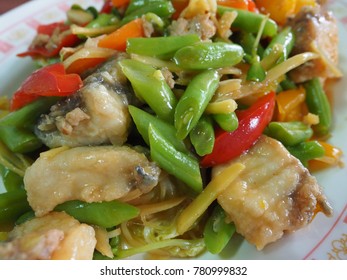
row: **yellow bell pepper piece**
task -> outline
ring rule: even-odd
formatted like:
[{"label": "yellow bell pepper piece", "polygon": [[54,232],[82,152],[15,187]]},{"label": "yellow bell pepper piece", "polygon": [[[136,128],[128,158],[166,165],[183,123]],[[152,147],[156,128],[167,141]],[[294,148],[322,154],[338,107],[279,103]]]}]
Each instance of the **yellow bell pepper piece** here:
[{"label": "yellow bell pepper piece", "polygon": [[279,93],[276,97],[277,111],[277,118],[276,116],[277,121],[301,121],[307,111],[305,107],[305,89],[301,87],[297,89],[283,91]]},{"label": "yellow bell pepper piece", "polygon": [[284,0],[280,1],[266,0],[255,0],[255,2],[260,11],[265,14],[269,13],[271,18],[276,21],[280,25],[284,25],[286,22],[288,17],[292,16],[296,14],[300,11],[303,6],[313,6],[317,5],[315,0]]}]

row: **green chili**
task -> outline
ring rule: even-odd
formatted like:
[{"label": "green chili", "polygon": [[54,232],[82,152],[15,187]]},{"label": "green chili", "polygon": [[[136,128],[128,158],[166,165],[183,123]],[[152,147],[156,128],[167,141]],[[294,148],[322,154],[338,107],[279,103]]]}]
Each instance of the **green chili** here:
[{"label": "green chili", "polygon": [[2,179],[3,184],[5,188],[8,192],[16,190],[24,188],[23,187],[23,178],[14,172],[2,165],[0,165],[0,172]]},{"label": "green chili", "polygon": [[[234,27],[250,33],[258,33],[259,27],[266,16],[262,14],[233,8],[230,7],[218,6],[217,10],[219,15],[221,15],[225,12],[229,11],[230,12],[237,12],[237,16],[233,23],[232,22],[232,27]],[[262,35],[268,37],[272,37],[276,35],[278,27],[276,23],[272,19],[267,19],[264,28]]]},{"label": "green chili", "polygon": [[114,200],[114,201],[95,202],[89,203],[81,201],[76,200],[72,201],[68,201],[55,207],[54,211],[63,211],[70,215],[81,222],[89,224],[95,225],[106,228],[111,228],[120,224],[123,222],[136,217],[139,215],[139,209],[129,204]]},{"label": "green chili", "polygon": [[238,125],[238,120],[237,116],[235,112],[231,112],[233,113],[225,114],[217,114],[213,115],[213,117],[217,124],[224,130],[228,132],[231,132],[237,129]]},{"label": "green chili", "polygon": [[306,103],[310,112],[319,116],[319,124],[312,126],[315,132],[320,135],[325,135],[329,133],[332,123],[332,116],[330,104],[326,94],[319,79],[320,78],[315,78],[303,84],[306,91]]},{"label": "green chili", "polygon": [[292,122],[271,122],[268,126],[265,132],[267,135],[280,141],[286,146],[293,146],[307,140],[312,137],[313,131],[310,126],[298,121],[294,121]]},{"label": "green chili", "polygon": [[234,223],[226,223],[226,216],[225,212],[219,204],[214,207],[211,217],[210,215],[204,229],[204,240],[208,251],[213,254],[217,254],[221,252],[225,247],[232,237],[236,230]]},{"label": "green chili", "polygon": [[300,160],[304,166],[308,167],[308,161],[312,159],[318,158],[324,156],[325,152],[325,150],[323,146],[317,141],[309,141],[307,142],[302,142],[294,146],[287,146],[288,151],[294,156]]},{"label": "green chili", "polygon": [[216,68],[229,67],[235,65],[242,61],[244,53],[242,47],[236,44],[232,44],[223,42],[200,42],[193,45],[187,46],[180,49],[176,52],[173,58],[174,62],[180,67],[184,69],[193,70],[218,69]]},{"label": "green chili", "polygon": [[200,193],[202,190],[202,179],[198,159],[189,154],[183,153],[177,150],[159,131],[154,125],[150,124],[149,129],[149,134],[150,148],[151,158],[156,161],[158,165],[170,174],[175,176],[179,179],[185,183],[193,190],[197,193]]},{"label": "green chili", "polygon": [[184,139],[190,132],[199,120],[218,86],[220,77],[216,70],[208,70],[203,72],[202,72],[194,77],[189,84],[183,95],[180,99],[177,105],[175,110],[174,121],[175,128],[177,129],[177,137],[180,139]]},{"label": "green chili", "polygon": [[134,90],[140,99],[144,100],[159,117],[166,121],[171,122],[173,121],[174,114],[174,110],[178,101],[170,88],[166,82],[160,70],[158,70],[151,66],[141,62],[134,60],[129,59],[125,59],[120,62],[122,70],[131,83]]},{"label": "green chili", "polygon": [[203,115],[199,120],[195,127],[192,130],[189,135],[192,144],[195,149],[196,153],[200,156],[203,156],[212,152],[214,144],[215,139],[213,123],[211,116]]},{"label": "green chili", "polygon": [[133,53],[141,55],[149,56],[153,56],[157,57],[161,59],[168,59],[172,57],[178,49],[192,44],[200,41],[199,35],[195,34],[188,34],[190,35],[176,36],[161,37],[143,38],[129,38],[127,42],[127,50],[126,48],[127,53]]},{"label": "green chili", "polygon": [[16,190],[0,194],[0,231],[5,231],[13,227],[17,219],[23,214],[31,209],[28,203],[25,189]]},{"label": "green chili", "polygon": [[174,147],[178,150],[182,152],[189,152],[184,142],[176,137],[176,130],[174,126],[164,121],[159,118],[148,113],[134,106],[129,105],[128,109],[136,126],[138,131],[148,146],[150,145],[149,140],[149,125],[152,124],[163,134],[169,139]]}]

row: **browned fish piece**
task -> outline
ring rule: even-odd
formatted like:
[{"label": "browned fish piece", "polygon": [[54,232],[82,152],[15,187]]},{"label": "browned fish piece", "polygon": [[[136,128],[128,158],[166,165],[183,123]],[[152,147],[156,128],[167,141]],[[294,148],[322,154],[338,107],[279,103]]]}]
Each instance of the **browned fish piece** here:
[{"label": "browned fish piece", "polygon": [[89,147],[77,147],[65,150],[53,150],[41,154],[39,158],[27,169],[24,178],[24,183],[30,205],[35,212],[36,216],[42,216],[53,210],[55,206],[69,200],[81,200],[87,202],[94,202],[109,201],[123,198],[133,191],[137,191],[138,194],[147,193],[157,185],[160,172],[159,167],[154,163],[149,161],[145,155],[127,146],[105,146]]},{"label": "browned fish piece", "polygon": [[336,20],[331,12],[323,11],[321,7],[317,6],[318,7],[305,7],[293,18],[288,21],[288,25],[291,26],[295,35],[295,44],[291,55],[299,54],[305,52],[311,52],[318,53],[321,58],[309,61],[290,72],[290,77],[297,83],[304,82],[315,77],[320,77],[324,79],[329,78],[337,78],[341,76],[341,71],[337,68],[338,62],[338,32]]},{"label": "browned fish piece", "polygon": [[[244,164],[246,168],[239,177],[218,198],[219,203],[229,216],[230,220],[235,223],[237,231],[260,250],[268,244],[281,238],[285,232],[292,232],[305,226],[311,222],[317,212],[321,211],[328,216],[332,215],[332,209],[316,180],[302,164],[299,160],[292,156],[282,144],[276,140],[263,135],[250,150],[228,164],[232,164],[238,162]],[[216,168],[213,172],[213,176],[221,170],[222,166]]]},{"label": "browned fish piece", "polygon": [[96,243],[95,232],[92,226],[81,223],[64,212],[52,212],[45,216],[38,218],[34,218],[22,224],[16,226],[9,234],[9,241],[0,244],[0,259],[16,259],[47,260],[55,259],[64,260],[91,260],[92,258]]}]

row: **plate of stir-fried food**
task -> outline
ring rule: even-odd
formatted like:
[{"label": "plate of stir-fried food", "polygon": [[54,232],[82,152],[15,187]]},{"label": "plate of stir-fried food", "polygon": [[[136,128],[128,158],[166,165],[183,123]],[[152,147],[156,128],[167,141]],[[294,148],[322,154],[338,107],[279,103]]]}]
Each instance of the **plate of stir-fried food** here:
[{"label": "plate of stir-fried food", "polygon": [[32,1],[0,17],[0,95],[0,172],[2,180],[0,199],[0,259],[167,259],[347,259],[347,177],[343,154],[347,149],[346,55],[347,1],[291,0],[279,1],[253,0],[67,0],[63,1]]}]

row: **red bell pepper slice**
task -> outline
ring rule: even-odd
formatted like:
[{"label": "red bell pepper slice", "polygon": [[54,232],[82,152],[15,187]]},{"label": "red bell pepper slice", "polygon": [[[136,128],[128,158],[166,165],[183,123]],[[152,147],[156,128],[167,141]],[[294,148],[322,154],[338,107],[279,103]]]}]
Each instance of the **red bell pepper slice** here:
[{"label": "red bell pepper slice", "polygon": [[107,0],[105,1],[104,2],[104,3],[100,11],[100,13],[104,13],[108,14],[111,13],[113,6],[112,2],[111,0]]},{"label": "red bell pepper slice", "polygon": [[252,106],[245,110],[237,112],[237,114],[239,121],[239,126],[234,132],[227,132],[221,129],[216,129],[215,144],[212,153],[207,155],[202,158],[201,163],[201,167],[208,167],[220,164],[225,163],[238,156],[253,146],[271,120],[273,115],[275,104],[275,93],[271,92],[257,100]]},{"label": "red bell pepper slice", "polygon": [[256,5],[253,0],[217,0],[217,3],[218,5],[230,7],[238,9],[247,10],[251,12],[258,12]]},{"label": "red bell pepper slice", "polygon": [[63,63],[56,63],[39,69],[34,72],[24,81],[20,87],[14,94],[11,101],[11,110],[16,110],[35,100],[36,99],[41,96],[65,96],[69,95],[73,93],[77,90],[82,87],[83,83],[79,75],[75,74],[66,74]]},{"label": "red bell pepper slice", "polygon": [[[66,31],[71,27],[63,22],[56,22],[50,24],[38,26],[37,30],[37,34],[40,35],[56,36],[60,39],[58,42],[54,42],[55,47],[48,49],[43,45],[39,44],[33,44],[29,47],[27,51],[17,54],[17,56],[22,57],[30,56],[33,57],[41,56],[46,57],[53,57],[58,55],[60,51],[63,47],[70,47],[74,46],[80,41],[76,34],[68,33],[60,38],[61,34]],[[59,35],[54,33],[59,29]]]}]

